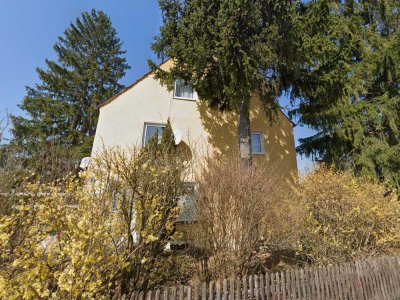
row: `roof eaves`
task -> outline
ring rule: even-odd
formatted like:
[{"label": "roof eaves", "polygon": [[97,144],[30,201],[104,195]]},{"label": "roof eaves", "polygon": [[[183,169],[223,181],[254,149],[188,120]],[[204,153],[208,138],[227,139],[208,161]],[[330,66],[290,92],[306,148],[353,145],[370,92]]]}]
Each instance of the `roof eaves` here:
[{"label": "roof eaves", "polygon": [[292,124],[293,128],[297,126],[297,124],[290,119],[281,109],[280,111],[285,118]]}]

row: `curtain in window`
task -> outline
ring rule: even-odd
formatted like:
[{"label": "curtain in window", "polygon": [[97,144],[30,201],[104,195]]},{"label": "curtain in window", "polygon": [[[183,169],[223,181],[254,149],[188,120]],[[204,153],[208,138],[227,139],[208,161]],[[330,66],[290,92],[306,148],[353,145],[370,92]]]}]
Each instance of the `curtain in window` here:
[{"label": "curtain in window", "polygon": [[193,94],[194,96],[193,90],[188,84],[187,86],[183,80],[176,80],[175,85],[175,97],[184,98],[193,99]]}]

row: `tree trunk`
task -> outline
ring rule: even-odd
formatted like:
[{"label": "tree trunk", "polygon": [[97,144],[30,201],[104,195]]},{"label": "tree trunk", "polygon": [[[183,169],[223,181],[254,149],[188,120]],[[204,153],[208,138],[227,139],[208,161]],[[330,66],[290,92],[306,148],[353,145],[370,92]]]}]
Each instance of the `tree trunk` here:
[{"label": "tree trunk", "polygon": [[238,124],[239,146],[239,157],[241,161],[246,163],[250,165],[252,162],[251,134],[250,130],[249,101],[242,100],[239,104],[238,111]]}]

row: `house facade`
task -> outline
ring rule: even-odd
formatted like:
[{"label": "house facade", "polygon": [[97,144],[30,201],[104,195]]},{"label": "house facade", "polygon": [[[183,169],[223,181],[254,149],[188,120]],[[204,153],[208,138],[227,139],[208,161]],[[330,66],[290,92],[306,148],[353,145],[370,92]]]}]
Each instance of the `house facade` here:
[{"label": "house facade", "polygon": [[[128,87],[101,105],[98,123],[92,151],[92,156],[106,148],[117,146],[124,148],[134,145],[145,145],[154,132],[162,132],[164,125],[169,117],[175,134],[178,147],[183,147],[187,149],[197,157],[202,157],[210,155],[221,156],[235,155],[238,151],[237,118],[236,113],[216,111],[208,108],[206,103],[199,100],[195,92],[182,81],[176,80],[173,91],[169,91],[158,82],[150,72]],[[260,101],[255,95],[251,101],[250,116],[251,138],[255,163],[267,163],[287,181],[292,181],[293,176],[297,175],[297,166],[293,130],[293,124],[283,113],[279,111],[274,122],[270,122],[263,109]],[[172,66],[172,60],[163,63],[160,67],[167,70]]]}]

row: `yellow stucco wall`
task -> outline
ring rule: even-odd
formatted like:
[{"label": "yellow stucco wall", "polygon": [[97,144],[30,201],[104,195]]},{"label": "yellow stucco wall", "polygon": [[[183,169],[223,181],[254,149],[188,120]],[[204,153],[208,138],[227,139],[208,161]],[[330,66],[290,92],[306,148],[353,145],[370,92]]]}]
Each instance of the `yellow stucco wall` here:
[{"label": "yellow stucco wall", "polygon": [[[127,147],[142,144],[145,123],[164,124],[170,117],[172,128],[180,130],[183,134],[183,145],[188,146],[200,157],[211,153],[224,156],[236,154],[238,149],[237,124],[237,117],[235,113],[210,110],[205,103],[198,101],[174,99],[173,94],[164,87],[149,74],[149,75],[105,105],[101,107],[92,153],[93,156],[104,147],[108,148],[115,146]],[[254,97],[251,102],[251,131],[263,132],[265,155],[255,155],[255,161],[259,163],[266,163],[281,174],[289,181],[293,174],[297,176],[297,166],[292,124],[280,111],[277,116],[277,120],[271,124],[263,111],[260,101]],[[161,66],[167,70],[172,62],[168,61]]]}]

